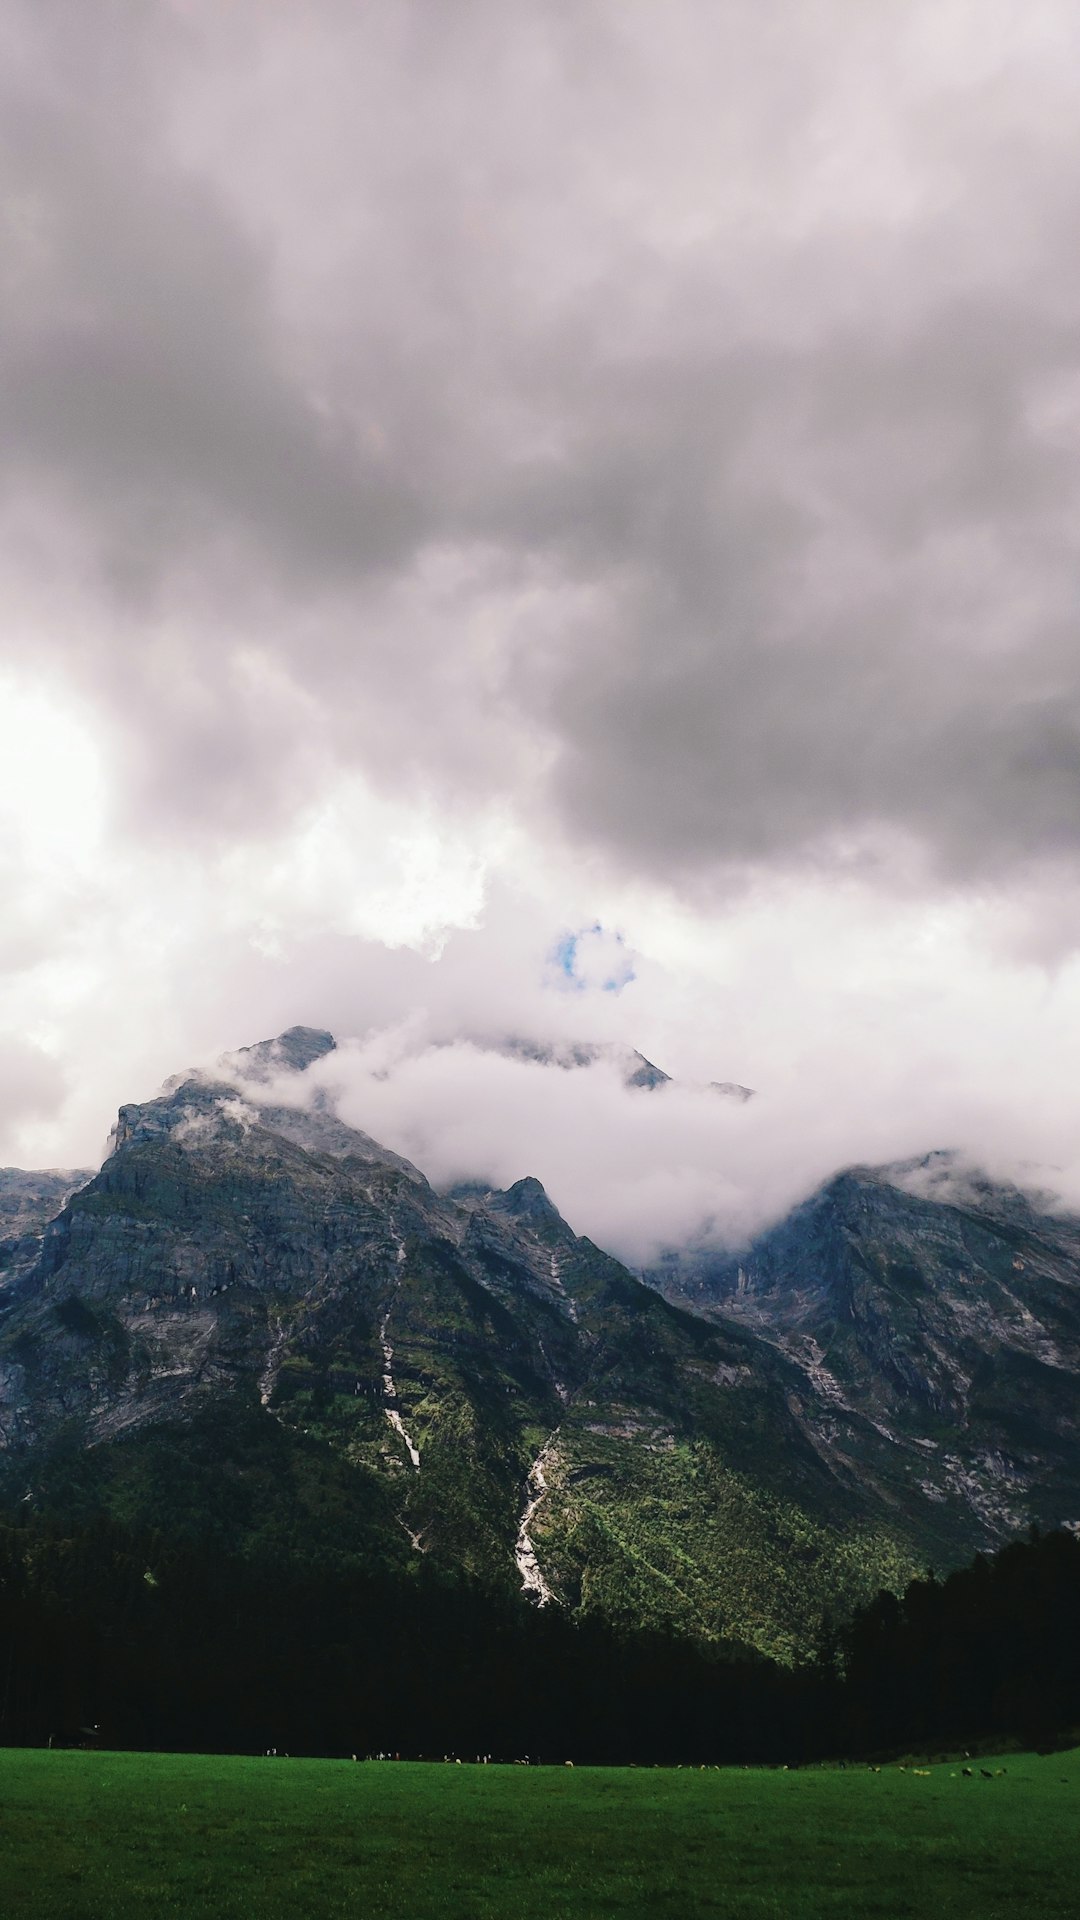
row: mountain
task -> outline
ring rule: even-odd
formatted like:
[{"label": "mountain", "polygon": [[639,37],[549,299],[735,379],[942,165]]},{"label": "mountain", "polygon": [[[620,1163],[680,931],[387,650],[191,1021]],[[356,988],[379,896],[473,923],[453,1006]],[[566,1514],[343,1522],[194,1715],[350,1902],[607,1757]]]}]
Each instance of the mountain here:
[{"label": "mountain", "polygon": [[877,1484],[883,1500],[910,1508],[923,1497],[938,1507],[947,1537],[966,1550],[1001,1542],[1030,1523],[1080,1526],[1080,1220],[962,1167],[946,1153],[897,1166],[846,1170],[738,1256],[704,1250],[673,1252],[647,1276],[666,1296],[724,1325],[756,1332],[797,1365],[803,1377],[798,1399],[824,1456],[856,1463],[868,1486]]},{"label": "mountain", "polygon": [[745,1643],[789,1657],[812,1640],[823,1607],[842,1607],[915,1566],[925,1548],[919,1526],[881,1511],[843,1464],[825,1458],[799,1407],[802,1369],[754,1330],[712,1324],[666,1301],[565,1223],[537,1181],[440,1197],[417,1169],[305,1096],[304,1070],[332,1046],[331,1036],[300,1028],[227,1061],[221,1077],[179,1076],[153,1101],[121,1108],[111,1155],[48,1224],[38,1259],[0,1291],[0,1406],[8,1500],[59,1512],[105,1510],[171,1530],[217,1529],[224,1543],[282,1541],[309,1555],[352,1554],[407,1575],[418,1556],[567,1609]]},{"label": "mountain", "polygon": [[790,1659],[812,1647],[823,1619],[925,1565],[951,1566],[1034,1521],[1057,1525],[1080,1516],[1080,1225],[943,1161],[843,1174],[740,1257],[681,1250],[641,1280],[569,1227],[536,1179],[438,1194],[414,1165],[338,1118],[311,1067],[334,1048],[329,1032],[297,1028],[225,1058],[218,1075],[180,1074],[154,1100],[121,1108],[107,1161],[51,1211],[48,1187],[30,1175],[25,1203],[40,1231],[0,1283],[0,1501],[47,1518],[109,1516],[236,1551],[369,1568],[408,1583],[419,1565],[609,1623],[664,1625],[711,1643],[733,1642]]}]

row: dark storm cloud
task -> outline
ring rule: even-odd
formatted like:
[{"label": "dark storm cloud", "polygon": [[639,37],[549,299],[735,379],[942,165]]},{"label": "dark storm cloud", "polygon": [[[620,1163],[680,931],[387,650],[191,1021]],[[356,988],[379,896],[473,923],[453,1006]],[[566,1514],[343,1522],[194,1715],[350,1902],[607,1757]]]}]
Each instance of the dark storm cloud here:
[{"label": "dark storm cloud", "polygon": [[408,543],[418,515],[408,487],[381,473],[306,399],[275,341],[267,274],[259,253],[201,183],[138,165],[148,156],[106,144],[114,129],[89,119],[80,103],[22,99],[4,114],[8,183],[24,230],[8,263],[15,285],[5,332],[0,430],[9,479],[48,477],[79,510],[93,513],[118,581],[129,567],[134,580],[176,564],[190,543],[249,538],[258,543],[260,562],[321,580],[392,562]]},{"label": "dark storm cloud", "polygon": [[151,6],[11,8],[3,131],[7,218],[0,450],[9,514],[33,512],[43,567],[96,566],[97,597],[73,663],[121,731],[145,824],[254,833],[319,789],[320,759],[453,803],[487,790],[530,810],[533,828],[601,847],[628,871],[694,879],[718,865],[859,856],[909,840],[952,877],[1075,853],[1080,835],[1080,651],[1075,644],[1080,398],[1077,142],[1066,78],[1078,38],[1071,8],[1048,5],[1027,31],[967,6],[853,8],[839,1],[788,12],[783,33],[746,7]]},{"label": "dark storm cloud", "polygon": [[[550,695],[564,746],[558,774],[565,812],[657,869],[680,870],[727,858],[752,861],[889,829],[912,833],[956,873],[1075,849],[1080,828],[1080,679],[1075,616],[1077,464],[1075,448],[1040,441],[1027,420],[1033,383],[1075,375],[1075,329],[1059,320],[972,303],[932,316],[913,338],[885,348],[854,337],[805,354],[741,354],[671,371],[667,389],[635,406],[652,414],[618,468],[597,477],[593,495],[608,508],[591,526],[625,580],[596,646],[576,659]],[[601,459],[602,427],[581,466]]]}]

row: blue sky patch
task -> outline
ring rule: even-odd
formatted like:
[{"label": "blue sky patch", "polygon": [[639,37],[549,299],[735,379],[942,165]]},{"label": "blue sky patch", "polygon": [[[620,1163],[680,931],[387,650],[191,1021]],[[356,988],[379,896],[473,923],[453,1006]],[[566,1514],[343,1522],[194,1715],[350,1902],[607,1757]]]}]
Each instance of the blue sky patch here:
[{"label": "blue sky patch", "polygon": [[562,935],[552,949],[551,960],[558,985],[580,991],[620,992],[635,979],[633,959],[620,932],[607,930],[597,921],[592,926]]}]

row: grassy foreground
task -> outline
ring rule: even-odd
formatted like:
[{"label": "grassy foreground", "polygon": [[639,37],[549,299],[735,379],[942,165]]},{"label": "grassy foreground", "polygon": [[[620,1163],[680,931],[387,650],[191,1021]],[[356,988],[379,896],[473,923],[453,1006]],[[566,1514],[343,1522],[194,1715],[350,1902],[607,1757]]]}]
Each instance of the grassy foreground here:
[{"label": "grassy foreground", "polygon": [[[497,1767],[0,1750],[0,1854],[5,1914],[83,1920],[180,1915],[292,1920],[349,1914],[357,1920],[642,1920],[642,1916],[769,1916],[771,1920],[903,1920],[904,1916],[1065,1920],[1080,1915],[1080,1753],[972,1762],[974,1778],[963,1778],[959,1763],[934,1765],[927,1778],[903,1770],[683,1771]],[[1006,1774],[986,1780],[979,1770],[1005,1764]]]}]

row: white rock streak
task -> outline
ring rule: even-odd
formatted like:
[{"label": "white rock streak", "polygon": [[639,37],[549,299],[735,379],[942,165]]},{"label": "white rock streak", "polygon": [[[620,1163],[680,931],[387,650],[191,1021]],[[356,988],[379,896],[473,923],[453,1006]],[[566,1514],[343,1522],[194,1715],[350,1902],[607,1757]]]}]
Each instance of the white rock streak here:
[{"label": "white rock streak", "polygon": [[814,1387],[823,1398],[833,1403],[837,1408],[849,1412],[853,1411],[838,1381],[824,1363],[824,1351],[812,1336],[806,1335],[803,1340],[803,1352],[794,1355],[807,1374]]},{"label": "white rock streak", "polygon": [[275,1337],[267,1354],[266,1365],[259,1381],[260,1400],[263,1407],[274,1414],[280,1424],[284,1424],[280,1415],[270,1405],[278,1374],[281,1356],[287,1343],[287,1331],[280,1317],[276,1321]]},{"label": "white rock streak", "polygon": [[515,1558],[522,1581],[523,1592],[536,1596],[538,1605],[542,1606],[553,1600],[554,1596],[543,1575],[529,1531],[532,1519],[548,1492],[544,1468],[551,1458],[558,1429],[545,1445],[531,1467],[526,1484],[526,1505],[520,1522],[515,1550]]},{"label": "white rock streak", "polygon": [[[382,1378],[387,1417],[390,1424],[406,1446],[413,1468],[418,1471],[420,1467],[420,1454],[406,1429],[397,1404],[397,1393],[393,1376],[393,1349],[387,1334],[391,1308],[389,1305],[381,1321],[379,1336],[384,1365]],[[403,1240],[396,1235],[396,1259],[399,1270],[404,1264],[406,1254]]]},{"label": "white rock streak", "polygon": [[557,1250],[552,1250],[550,1257],[550,1278],[552,1286],[565,1303],[570,1320],[576,1324],[578,1320],[578,1314],[576,1304],[567,1293],[561,1279],[561,1256]]}]

